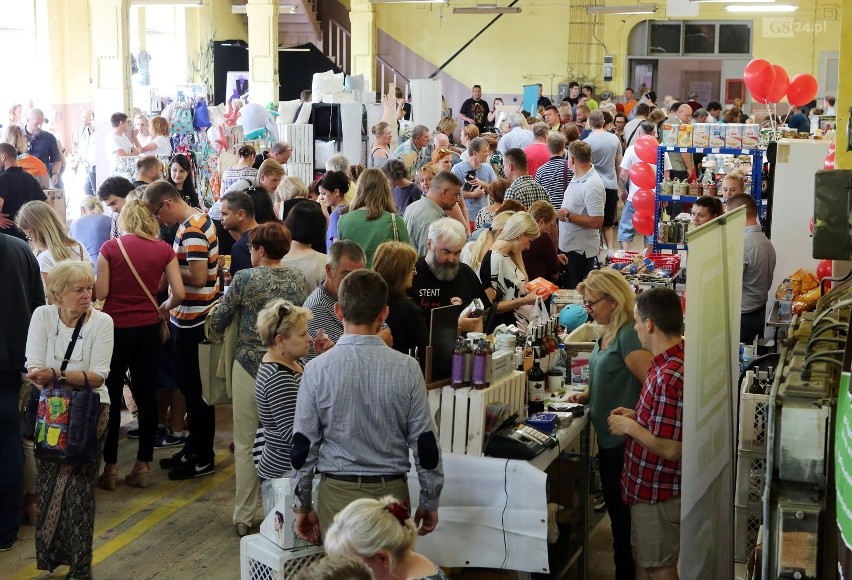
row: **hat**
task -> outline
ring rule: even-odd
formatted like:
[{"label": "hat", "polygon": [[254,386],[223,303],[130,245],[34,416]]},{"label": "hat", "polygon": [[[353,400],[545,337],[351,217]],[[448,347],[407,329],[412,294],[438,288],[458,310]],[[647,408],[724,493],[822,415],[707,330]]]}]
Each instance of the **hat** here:
[{"label": "hat", "polygon": [[563,308],[559,315],[559,324],[566,328],[566,332],[569,333],[575,330],[580,326],[588,321],[588,314],[584,308],[578,304],[569,304]]}]

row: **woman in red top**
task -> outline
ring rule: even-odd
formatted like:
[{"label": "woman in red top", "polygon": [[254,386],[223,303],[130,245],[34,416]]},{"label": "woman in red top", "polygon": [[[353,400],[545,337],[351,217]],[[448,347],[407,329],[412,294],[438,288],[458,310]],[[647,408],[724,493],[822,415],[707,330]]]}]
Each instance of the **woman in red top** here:
[{"label": "woman in red top", "polygon": [[[147,488],[149,477],[149,463],[153,458],[153,449],[157,423],[157,404],[154,390],[157,380],[157,361],[161,345],[159,326],[161,317],[168,317],[168,312],[180,304],[184,297],[184,287],[175,253],[169,245],[159,239],[159,224],[141,200],[131,200],[126,203],[119,217],[119,227],[124,234],[119,238],[109,240],[102,246],[98,261],[98,276],[95,286],[96,298],[105,300],[103,311],[113,318],[115,330],[115,346],[106,383],[112,401],[120,401],[126,373],[129,367],[132,377],[131,390],[138,407],[139,435],[139,448],[135,465],[132,471],[125,479],[128,484]],[[98,480],[99,487],[114,490],[117,478],[117,453],[120,422],[120,404],[110,405],[110,415],[104,451],[104,472]],[[157,307],[136,279],[121,250],[122,245],[150,295],[156,297],[161,278],[165,275],[171,290],[169,299]]]}]

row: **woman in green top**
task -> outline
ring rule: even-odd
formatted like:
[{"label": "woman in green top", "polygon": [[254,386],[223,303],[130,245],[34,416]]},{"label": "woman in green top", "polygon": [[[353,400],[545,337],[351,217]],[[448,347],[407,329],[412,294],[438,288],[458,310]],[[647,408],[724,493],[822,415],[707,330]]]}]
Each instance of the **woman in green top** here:
[{"label": "woman in green top", "polygon": [[366,254],[366,267],[371,269],[373,256],[378,246],[385,241],[399,241],[411,244],[411,240],[402,217],[397,215],[388,179],[380,169],[371,168],[364,171],[357,182],[356,195],[348,213],[342,216],[338,223],[338,239],[354,241],[360,245]]},{"label": "woman in green top", "polygon": [[634,293],[620,272],[607,268],[591,271],[577,289],[583,297],[583,306],[603,329],[603,334],[595,345],[589,360],[589,387],[585,392],[573,394],[569,401],[590,405],[590,416],[597,435],[599,448],[598,461],[604,497],[611,521],[616,579],[634,579],[635,567],[631,549],[631,523],[630,508],[621,499],[621,477],[625,447],[625,437],[611,435],[608,429],[607,420],[612,410],[618,407],[635,408],[652,359],[652,354],[642,348],[634,326]]}]

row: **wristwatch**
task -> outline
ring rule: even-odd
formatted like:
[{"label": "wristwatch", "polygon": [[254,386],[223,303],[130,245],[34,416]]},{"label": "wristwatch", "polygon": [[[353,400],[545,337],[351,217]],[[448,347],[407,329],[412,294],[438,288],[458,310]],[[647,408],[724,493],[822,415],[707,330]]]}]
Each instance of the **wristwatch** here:
[{"label": "wristwatch", "polygon": [[570,223],[570,218],[571,214],[570,212],[566,212],[565,220],[564,221],[568,223]]},{"label": "wristwatch", "polygon": [[67,379],[66,372],[63,368],[60,372],[60,376],[58,380],[59,384],[65,384],[67,383]]}]

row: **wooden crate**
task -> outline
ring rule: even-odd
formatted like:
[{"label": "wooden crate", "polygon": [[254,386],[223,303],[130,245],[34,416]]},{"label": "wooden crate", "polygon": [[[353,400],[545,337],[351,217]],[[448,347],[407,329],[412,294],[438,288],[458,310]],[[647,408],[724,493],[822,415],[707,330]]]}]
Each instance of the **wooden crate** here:
[{"label": "wooden crate", "polygon": [[439,432],[439,440],[442,451],[477,456],[482,456],[486,437],[485,426],[487,408],[491,403],[501,402],[510,406],[510,413],[520,413],[524,405],[526,386],[526,374],[519,371],[513,371],[495,382],[488,389],[478,390],[470,388],[454,389],[449,386],[430,392],[430,406],[439,418],[436,422]]}]

